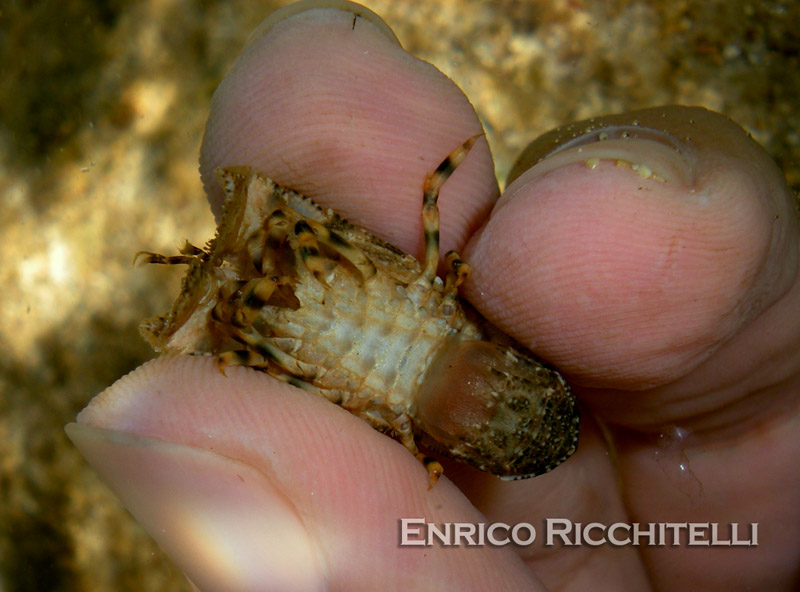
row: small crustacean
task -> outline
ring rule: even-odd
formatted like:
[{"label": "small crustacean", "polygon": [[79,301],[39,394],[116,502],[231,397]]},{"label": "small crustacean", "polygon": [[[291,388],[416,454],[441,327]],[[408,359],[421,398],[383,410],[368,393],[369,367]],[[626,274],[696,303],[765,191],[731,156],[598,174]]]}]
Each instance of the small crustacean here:
[{"label": "small crustacean", "polygon": [[176,257],[141,251],[136,257],[150,263],[189,265],[180,294],[169,313],[142,323],[141,331],[156,350],[168,353],[218,355],[221,371],[228,365],[247,365],[324,397],[366,420],[375,428],[398,438],[429,469],[432,485],[442,472],[441,464],[419,453],[416,441],[506,479],[524,478],[547,472],[569,457],[576,448],[579,421],[575,400],[562,377],[527,354],[483,320],[465,312],[458,299],[458,288],[470,270],[453,250],[445,255],[448,271],[444,282],[436,275],[439,258],[439,225],[437,201],[440,187],[468,153],[478,135],[454,150],[424,182],[422,213],[426,250],[422,267],[416,259],[300,195],[242,166],[217,171],[227,197],[216,236],[204,250],[187,243]]}]

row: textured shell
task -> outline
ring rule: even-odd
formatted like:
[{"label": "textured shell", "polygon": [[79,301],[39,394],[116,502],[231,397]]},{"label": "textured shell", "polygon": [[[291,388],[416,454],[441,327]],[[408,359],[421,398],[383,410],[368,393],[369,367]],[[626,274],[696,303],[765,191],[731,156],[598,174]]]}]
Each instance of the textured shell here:
[{"label": "textured shell", "polygon": [[149,262],[190,264],[180,293],[170,313],[142,323],[141,332],[159,352],[220,355],[225,362],[253,366],[341,405],[378,429],[399,438],[406,447],[417,455],[416,440],[503,478],[522,478],[548,471],[571,455],[577,444],[578,416],[574,399],[561,375],[539,362],[460,305],[454,288],[446,288],[440,278],[425,282],[418,260],[301,195],[241,166],[219,171],[227,199],[217,235],[204,250],[186,245],[181,256],[168,258],[148,253]]}]

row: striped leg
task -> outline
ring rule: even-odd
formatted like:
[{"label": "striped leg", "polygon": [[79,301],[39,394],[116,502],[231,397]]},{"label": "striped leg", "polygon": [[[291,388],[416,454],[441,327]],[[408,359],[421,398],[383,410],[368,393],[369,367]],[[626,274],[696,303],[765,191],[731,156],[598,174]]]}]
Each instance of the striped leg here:
[{"label": "striped leg", "polygon": [[317,222],[309,219],[307,223],[318,241],[336,254],[350,262],[365,280],[375,275],[376,270],[374,265],[363,251],[349,243],[346,239]]},{"label": "striped leg", "polygon": [[319,246],[316,235],[309,224],[304,220],[299,220],[294,227],[294,234],[296,242],[296,254],[299,258],[298,263],[304,265],[306,269],[312,273],[318,280],[323,280],[327,274],[331,272],[334,264],[320,252]]},{"label": "striped leg", "polygon": [[265,275],[275,274],[282,275],[286,272],[285,257],[281,258],[285,251],[284,247],[289,231],[290,223],[286,212],[279,209],[272,212],[266,219],[262,227],[247,238],[247,248],[256,269],[260,274]]},{"label": "striped leg", "polygon": [[471,271],[469,265],[461,259],[459,255],[454,249],[446,253],[445,258],[445,262],[448,268],[445,285],[445,296],[450,295],[457,296],[458,287],[467,279]]},{"label": "striped leg", "polygon": [[175,256],[165,256],[160,254],[147,251],[139,251],[134,255],[133,265],[144,264],[154,264],[169,265],[190,264],[207,253],[204,250],[191,244],[189,241],[186,241],[179,251],[182,254]]},{"label": "striped leg", "polygon": [[440,190],[445,182],[459,165],[463,162],[473,145],[484,134],[479,134],[470,138],[448,155],[435,171],[426,178],[423,188],[423,200],[422,215],[425,244],[425,259],[421,277],[431,283],[435,279],[438,266],[439,254],[439,216],[437,203]]},{"label": "striped leg", "polygon": [[[316,278],[321,280],[334,270],[338,260],[345,259],[352,265],[361,276],[362,281],[368,279],[376,274],[375,266],[362,251],[348,242],[341,236],[331,231],[323,225],[313,220],[305,219],[296,223],[294,229],[299,257],[306,268],[314,274]],[[319,246],[325,247],[324,252]]]}]

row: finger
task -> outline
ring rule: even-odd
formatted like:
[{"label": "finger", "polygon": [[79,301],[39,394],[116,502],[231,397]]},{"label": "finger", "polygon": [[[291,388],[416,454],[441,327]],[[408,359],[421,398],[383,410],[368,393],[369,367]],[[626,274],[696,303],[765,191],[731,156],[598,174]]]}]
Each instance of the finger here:
[{"label": "finger", "polygon": [[[481,516],[455,487],[444,478],[429,492],[427,471],[398,443],[372,430],[367,424],[328,402],[247,368],[233,367],[223,377],[211,358],[168,357],[146,364],[95,398],[68,429],[71,439],[137,518],[203,592],[259,590],[411,590],[456,589],[529,590],[540,589],[514,551],[507,547],[401,546],[401,518],[424,518],[430,522],[481,522]],[[410,538],[420,540],[412,528]]]},{"label": "finger", "polygon": [[477,289],[466,286],[469,296],[494,320],[571,375],[592,411],[612,427],[615,461],[629,518],[638,522],[683,522],[761,524],[759,547],[713,552],[683,545],[678,549],[650,546],[641,550],[651,575],[669,588],[677,585],[709,590],[728,585],[780,588],[791,582],[800,552],[796,495],[800,482],[796,470],[800,447],[792,435],[798,415],[797,383],[800,370],[800,295],[796,203],[772,161],[742,130],[723,117],[704,110],[673,107],[583,122],[551,133],[530,152],[484,229],[475,237],[466,253],[473,263]]},{"label": "finger", "polygon": [[473,282],[465,286],[468,297],[503,327],[584,385],[638,388],[662,384],[687,374],[789,291],[797,272],[797,226],[793,200],[775,164],[742,130],[723,117],[704,110],[675,107],[654,109],[579,123],[557,130],[539,140],[528,157],[542,162],[518,172],[484,228],[467,252],[474,268]]},{"label": "finger", "polygon": [[[436,68],[404,52],[386,26],[376,26],[377,15],[363,19],[365,8],[335,1],[341,9],[311,9],[270,20],[258,33],[215,92],[201,152],[201,173],[215,214],[219,217],[222,194],[213,173],[218,166],[247,165],[323,204],[419,258],[423,253],[421,214],[422,187],[425,179],[451,151],[471,136],[483,131],[471,105],[461,91]],[[487,142],[481,139],[440,193],[443,251],[460,247],[496,199],[497,189]]]}]

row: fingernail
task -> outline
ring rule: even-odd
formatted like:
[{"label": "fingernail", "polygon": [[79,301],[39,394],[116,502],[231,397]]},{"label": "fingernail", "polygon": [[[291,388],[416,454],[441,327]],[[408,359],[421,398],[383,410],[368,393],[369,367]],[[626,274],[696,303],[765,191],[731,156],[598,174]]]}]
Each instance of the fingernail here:
[{"label": "fingernail", "polygon": [[205,591],[322,590],[323,577],[310,535],[293,505],[264,473],[245,463],[203,449],[72,422],[66,428],[66,433],[90,464],[136,518],[182,569],[198,589]]},{"label": "fingernail", "polygon": [[596,168],[602,161],[609,161],[621,167],[629,168],[641,178],[690,186],[694,183],[696,155],[690,144],[670,133],[667,129],[655,127],[637,119],[637,112],[629,115],[611,116],[587,120],[564,126],[543,135],[528,146],[513,167],[508,180],[508,184],[524,173],[528,179],[533,175],[537,176],[571,164],[582,163],[589,169]]},{"label": "fingernail", "polygon": [[375,26],[379,31],[396,44],[400,45],[399,41],[392,30],[376,13],[361,5],[344,0],[302,0],[280,8],[272,13],[256,28],[247,41],[246,47],[253,45],[256,41],[264,36],[279,23],[302,13],[306,13],[313,10],[337,10],[351,13],[355,17],[361,18]]}]

